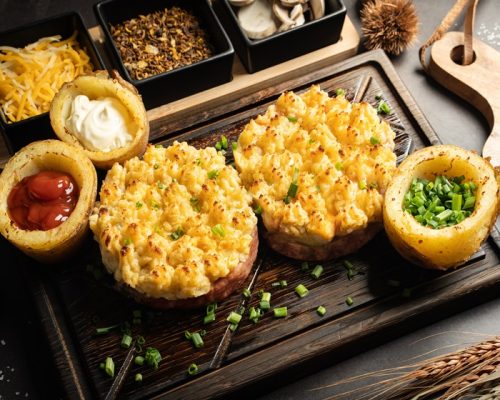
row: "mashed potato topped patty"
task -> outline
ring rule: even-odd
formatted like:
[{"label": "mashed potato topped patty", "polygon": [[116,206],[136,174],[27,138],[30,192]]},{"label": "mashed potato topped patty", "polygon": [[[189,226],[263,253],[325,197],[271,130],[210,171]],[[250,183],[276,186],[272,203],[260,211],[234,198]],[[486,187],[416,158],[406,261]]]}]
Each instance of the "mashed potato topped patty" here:
[{"label": "mashed potato topped patty", "polygon": [[226,277],[237,265],[248,257],[253,234],[257,221],[250,206],[252,196],[241,186],[241,181],[235,169],[225,165],[225,157],[212,148],[198,150],[185,143],[176,142],[168,148],[148,146],[142,160],[136,157],[121,165],[115,164],[105,177],[100,194],[100,203],[95,209],[90,219],[90,226],[101,248],[104,263],[118,282],[123,282],[141,293],[171,300],[197,297],[208,293],[216,280]]},{"label": "mashed potato topped patty", "polygon": [[368,223],[382,221],[383,194],[396,167],[396,157],[393,152],[395,135],[388,124],[380,119],[375,109],[367,103],[351,103],[342,96],[331,98],[317,86],[313,86],[300,96],[289,91],[281,95],[275,105],[271,105],[264,114],[250,121],[241,133],[237,148],[234,152],[235,162],[244,185],[252,193],[254,200],[262,209],[262,215],[266,230],[286,235],[301,243],[312,246],[318,246],[366,227]]}]

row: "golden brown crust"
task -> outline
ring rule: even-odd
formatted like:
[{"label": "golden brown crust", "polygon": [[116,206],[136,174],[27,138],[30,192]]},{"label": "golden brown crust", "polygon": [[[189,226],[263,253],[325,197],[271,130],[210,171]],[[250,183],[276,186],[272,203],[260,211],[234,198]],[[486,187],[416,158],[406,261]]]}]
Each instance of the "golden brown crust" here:
[{"label": "golden brown crust", "polygon": [[326,261],[341,257],[355,252],[373,238],[382,229],[382,224],[378,222],[368,224],[365,229],[353,231],[352,233],[344,236],[336,237],[331,241],[326,244],[318,246],[312,246],[299,243],[289,236],[278,233],[271,233],[267,231],[263,234],[270,247],[277,252],[291,258],[306,261]]},{"label": "golden brown crust", "polygon": [[[11,158],[0,176],[0,232],[3,236],[27,255],[44,263],[55,263],[67,258],[80,244],[84,237],[88,227],[89,216],[95,201],[97,189],[97,177],[95,169],[91,162],[81,150],[58,140],[45,140],[32,143],[19,151]],[[21,229],[12,221],[9,215],[7,202],[9,194],[13,187],[25,177],[33,175],[43,170],[52,170],[69,173],[75,180],[79,188],[79,198],[75,208],[67,220],[56,228],[45,231],[29,231]]]},{"label": "golden brown crust", "polygon": [[[73,81],[65,84],[57,94],[51,104],[50,115],[51,124],[59,139],[82,149],[92,161],[97,168],[108,169],[116,162],[121,163],[136,156],[141,156],[145,151],[149,137],[149,125],[146,112],[140,96],[135,88],[129,83],[125,81],[114,71],[111,79],[106,71],[97,71],[91,74],[80,76]],[[126,146],[112,150],[108,152],[94,151],[85,148],[74,135],[67,130],[66,123],[72,100],[79,94],[85,95],[92,99],[103,97],[113,97],[118,99],[128,110],[135,128],[132,141]]]},{"label": "golden brown crust", "polygon": [[257,228],[255,228],[252,237],[250,252],[246,260],[237,265],[229,275],[214,282],[210,291],[204,295],[198,297],[185,299],[169,300],[162,298],[154,298],[141,293],[127,285],[118,281],[115,286],[118,290],[131,297],[139,303],[158,309],[189,309],[202,307],[210,303],[222,301],[239,288],[240,288],[248,276],[256,259],[259,241]]}]

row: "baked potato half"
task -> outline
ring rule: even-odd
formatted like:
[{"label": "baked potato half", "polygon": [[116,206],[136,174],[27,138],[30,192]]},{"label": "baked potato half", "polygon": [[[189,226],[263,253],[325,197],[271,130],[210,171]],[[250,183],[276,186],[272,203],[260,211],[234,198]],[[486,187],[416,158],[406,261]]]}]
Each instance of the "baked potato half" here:
[{"label": "baked potato half", "polygon": [[[401,164],[386,191],[383,209],[384,226],[391,243],[403,257],[416,264],[426,268],[445,270],[463,264],[476,252],[487,237],[496,219],[499,209],[499,185],[495,171],[489,162],[473,152],[451,145],[438,145],[419,150],[412,154]],[[404,197],[414,178],[434,179],[437,175],[454,176],[465,176],[466,180],[474,182],[477,186],[475,207],[471,215],[456,225],[439,229],[435,229],[421,225],[411,214],[403,210]]]},{"label": "baked potato half", "polygon": [[[30,257],[44,263],[51,263],[60,261],[72,253],[80,244],[88,227],[89,216],[95,201],[97,189],[97,178],[96,171],[92,163],[82,150],[58,140],[45,140],[32,143],[19,151],[9,160],[0,176],[0,233],[9,241]],[[10,217],[8,209],[8,197],[14,186],[24,178],[45,170],[51,170],[70,174],[79,187],[79,196],[76,206],[66,221],[57,227],[49,230],[24,230],[18,227]]]},{"label": "baked potato half", "polygon": [[[127,160],[144,153],[149,137],[149,125],[145,108],[140,96],[134,86],[124,80],[114,71],[112,79],[106,71],[98,71],[92,74],[79,76],[74,80],[65,84],[53,99],[50,111],[50,118],[51,124],[57,136],[63,141],[78,147],[83,150],[87,157],[91,159],[95,166],[102,169],[109,169],[115,162],[122,163]],[[129,115],[129,126],[132,140],[124,146],[108,151],[96,151],[88,148],[68,129],[67,122],[71,112],[73,99],[79,95],[85,95],[91,100],[110,97],[118,100],[124,107]]]}]

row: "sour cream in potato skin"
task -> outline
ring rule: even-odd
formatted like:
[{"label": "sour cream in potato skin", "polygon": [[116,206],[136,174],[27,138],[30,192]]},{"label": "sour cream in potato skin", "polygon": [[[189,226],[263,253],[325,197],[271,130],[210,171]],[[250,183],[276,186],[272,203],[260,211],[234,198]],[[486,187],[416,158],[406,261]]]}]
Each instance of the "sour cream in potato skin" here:
[{"label": "sour cream in potato skin", "polygon": [[117,99],[107,97],[95,100],[90,100],[86,95],[78,95],[73,99],[69,116],[66,121],[66,125],[68,129],[82,144],[87,150],[107,152],[125,146],[132,141],[132,136],[128,130],[128,126],[130,118],[126,109]]}]

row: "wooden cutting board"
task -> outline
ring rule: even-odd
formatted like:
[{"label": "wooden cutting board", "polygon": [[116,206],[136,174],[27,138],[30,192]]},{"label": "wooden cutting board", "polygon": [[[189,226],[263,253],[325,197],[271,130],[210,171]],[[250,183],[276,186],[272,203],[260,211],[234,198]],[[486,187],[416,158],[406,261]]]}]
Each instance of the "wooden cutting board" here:
[{"label": "wooden cutting board", "polygon": [[[317,281],[301,268],[301,263],[278,255],[262,244],[255,264],[246,286],[253,290],[264,289],[272,292],[272,306],[288,306],[288,317],[276,320],[268,313],[255,326],[245,316],[236,332],[229,331],[226,316],[242,304],[241,294],[234,294],[218,306],[216,323],[203,325],[204,310],[173,312],[156,312],[142,308],[113,290],[107,278],[98,279],[88,271],[101,267],[98,246],[89,238],[86,248],[70,262],[60,266],[45,268],[27,259],[10,247],[5,253],[11,262],[22,267],[29,281],[68,399],[104,398],[112,382],[98,366],[106,356],[112,356],[118,370],[127,352],[120,347],[121,333],[117,330],[105,336],[95,336],[95,328],[132,320],[132,310],[142,309],[142,325],[132,325],[134,335],[144,335],[147,346],[157,347],[164,357],[157,371],[134,365],[120,395],[128,399],[210,399],[222,396],[233,398],[243,390],[246,397],[272,383],[284,384],[298,375],[308,373],[341,357],[358,351],[359,345],[402,330],[406,326],[423,324],[428,316],[446,315],[448,304],[497,287],[500,282],[500,257],[497,245],[490,239],[467,265],[448,273],[420,270],[401,258],[390,245],[384,233],[380,233],[374,240],[357,253],[347,258],[359,273],[350,281],[341,260],[324,263],[324,272]],[[214,145],[222,133],[234,140],[249,119],[261,112],[285,90],[304,90],[315,82],[330,93],[341,87],[346,89],[348,97],[376,104],[375,96],[381,93],[394,111],[387,119],[397,133],[397,154],[402,158],[410,145],[417,148],[440,142],[383,52],[374,51],[316,71],[312,71],[243,96],[238,103],[244,107],[236,111],[233,101],[199,113],[199,124],[186,127],[178,120],[156,128],[154,135],[163,130],[173,133],[160,143],[167,145],[174,140],[185,140],[197,147]],[[206,328],[205,346],[197,351],[184,337],[184,330],[194,331]],[[301,299],[293,292],[299,282],[310,289],[308,296]],[[193,361],[201,368],[198,375],[190,378],[185,371]],[[271,283],[285,279],[289,285],[285,288],[274,288]],[[320,304],[327,308],[327,314],[321,318],[315,311]],[[145,377],[141,384],[134,382],[133,377],[139,371]],[[349,307],[345,302],[348,295],[355,303]],[[257,304],[258,298],[254,295],[249,305]]]}]

